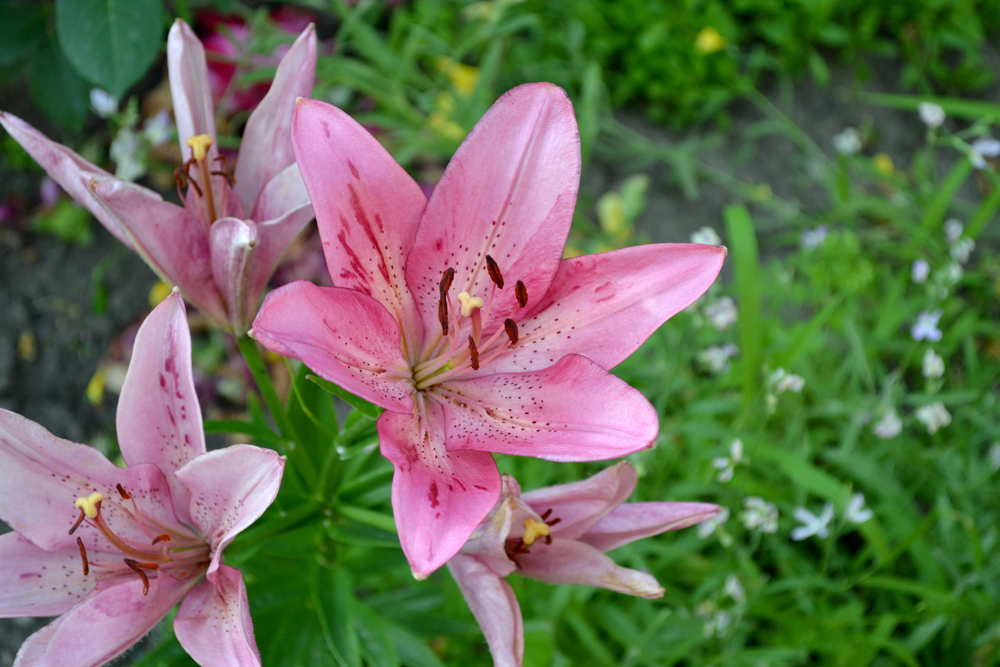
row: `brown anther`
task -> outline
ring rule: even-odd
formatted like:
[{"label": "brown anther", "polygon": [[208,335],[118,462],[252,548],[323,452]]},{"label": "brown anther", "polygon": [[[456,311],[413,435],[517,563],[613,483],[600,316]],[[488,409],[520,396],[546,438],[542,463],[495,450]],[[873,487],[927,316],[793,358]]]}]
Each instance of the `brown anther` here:
[{"label": "brown anther", "polygon": [[546,545],[551,545],[552,543],[552,539],[551,535],[547,535],[544,539]]},{"label": "brown anther", "polygon": [[76,539],[83,566],[83,573],[86,577],[89,573],[89,564],[86,552],[85,547],[81,538],[77,537]]},{"label": "brown anther", "polygon": [[192,178],[188,172],[191,166],[196,164],[196,161],[193,157],[183,164],[183,172],[186,177],[187,184],[195,188],[196,192],[199,197],[203,197],[203,193],[197,182]]},{"label": "brown anther", "polygon": [[520,307],[523,308],[527,305],[528,299],[528,293],[526,287],[522,281],[518,280],[515,287],[515,296]]},{"label": "brown anther", "polygon": [[502,289],[504,286],[504,282],[503,277],[497,264],[493,258],[489,255],[486,255],[487,270],[491,279],[498,288]]},{"label": "brown anther", "polygon": [[550,521],[546,521],[545,523],[551,527],[561,522],[561,518],[556,518]]},{"label": "brown anther", "polygon": [[440,284],[440,292],[442,295],[446,295],[452,284],[455,274],[455,268],[449,267],[444,272]]},{"label": "brown anther", "polygon": [[476,344],[472,335],[469,335],[468,339],[471,362],[472,369],[478,371],[479,367],[478,350]]},{"label": "brown anther", "polygon": [[449,329],[448,305],[447,296],[443,291],[439,298],[438,313],[439,321],[441,325],[443,335],[447,336]]},{"label": "brown anther", "polygon": [[149,580],[144,570],[159,570],[159,565],[155,563],[150,563],[140,562],[132,559],[124,558],[124,563],[137,574],[139,575],[143,582],[144,587],[143,592],[144,596],[148,595],[149,587]]},{"label": "brown anther", "polygon": [[72,535],[76,531],[83,521],[86,515],[82,509],[80,515],[76,521],[68,532],[69,535]]},{"label": "brown anther", "polygon": [[552,508],[550,508],[540,515],[540,518],[544,521],[548,519],[548,518],[552,513]]},{"label": "brown anther", "polygon": [[519,333],[517,325],[511,318],[506,318],[504,324],[506,333],[512,345],[516,344],[519,338]]},{"label": "brown anther", "polygon": [[174,170],[174,176],[179,198],[183,201],[184,197],[183,188],[187,187],[188,178],[184,170],[180,166]]},{"label": "brown anther", "polygon": [[154,545],[158,544],[160,542],[171,542],[171,536],[165,533],[159,535],[153,539],[151,544]]},{"label": "brown anther", "polygon": [[125,489],[119,482],[116,486],[119,493],[124,500],[128,500],[132,498],[132,494]]}]

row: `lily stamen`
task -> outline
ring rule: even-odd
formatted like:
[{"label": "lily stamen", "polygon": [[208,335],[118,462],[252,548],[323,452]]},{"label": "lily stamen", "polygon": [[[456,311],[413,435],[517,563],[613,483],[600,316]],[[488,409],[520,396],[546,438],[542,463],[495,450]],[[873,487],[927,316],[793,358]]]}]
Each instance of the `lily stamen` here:
[{"label": "lily stamen", "polygon": [[[186,140],[186,144],[192,149],[192,158],[199,166],[205,187],[204,195],[210,223],[217,219],[210,171],[208,166],[207,155],[208,148],[214,144],[214,139],[206,134],[191,136]],[[196,188],[201,197],[200,188]]]},{"label": "lily stamen", "polygon": [[140,562],[130,559],[124,559],[125,564],[137,574],[138,574],[143,582],[143,594],[144,596],[148,595],[149,589],[149,580],[144,570],[146,569],[153,570],[159,570],[159,565],[155,563],[148,563]]},{"label": "lily stamen", "polygon": [[83,566],[83,572],[84,576],[89,575],[89,565],[85,547],[81,538],[77,537],[76,539]]}]

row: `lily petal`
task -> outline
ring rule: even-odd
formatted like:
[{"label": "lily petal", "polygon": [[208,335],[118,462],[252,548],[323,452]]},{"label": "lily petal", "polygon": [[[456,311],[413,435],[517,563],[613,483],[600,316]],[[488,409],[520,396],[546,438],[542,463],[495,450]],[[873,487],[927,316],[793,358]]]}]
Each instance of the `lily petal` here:
[{"label": "lily petal", "polygon": [[501,489],[501,479],[495,462],[490,454],[485,452],[447,452],[444,446],[444,427],[439,406],[429,401],[424,404],[423,417],[386,412],[381,415],[377,423],[381,454],[392,462],[395,469],[392,486],[392,505],[401,545],[416,578],[424,579],[456,554],[479,524],[495,506]]},{"label": "lily petal", "polygon": [[310,204],[310,200],[299,170],[297,163],[293,163],[277,173],[268,181],[259,195],[252,209],[251,218],[257,221],[267,221],[282,217],[291,211]]},{"label": "lily petal", "polygon": [[[80,177],[84,174],[99,175],[107,179],[114,179],[111,174],[87,161],[73,151],[49,139],[23,120],[8,113],[0,112],[0,123],[25,150],[58,184],[78,202],[90,211],[108,230],[114,236],[129,248],[135,250],[132,242],[124,227],[122,220],[113,212],[102,206],[88,186],[88,179]],[[159,199],[159,195],[144,188],[139,188],[145,191],[150,198]]]},{"label": "lily petal", "polygon": [[256,256],[260,243],[257,227],[253,221],[245,221],[235,218],[222,218],[213,224],[209,234],[212,270],[214,281],[228,306],[228,320],[237,336],[243,336],[249,327],[250,320],[255,312],[256,300],[251,301],[252,289],[252,274]]},{"label": "lily petal", "polygon": [[261,241],[254,258],[251,282],[251,303],[255,306],[283,255],[302,230],[315,216],[296,164],[293,164],[274,177],[268,184],[258,201],[259,206],[253,219],[257,221],[257,232]]},{"label": "lily petal", "polygon": [[484,332],[494,331],[515,307],[514,283],[519,279],[526,285],[530,303],[545,294],[558,267],[575,209],[581,166],[579,134],[571,103],[563,90],[549,83],[532,83],[514,88],[497,100],[466,138],[448,165],[427,206],[406,269],[407,282],[416,297],[427,335],[440,334],[438,315],[438,283],[445,268],[455,267],[454,289],[487,299],[492,283],[485,266],[487,253],[496,261],[509,287],[497,291],[490,320],[483,323]]},{"label": "lily petal", "polygon": [[270,450],[248,445],[235,445],[207,453],[192,460],[176,472],[176,476],[190,491],[190,517],[211,545],[212,559],[207,572],[210,577],[219,567],[222,552],[235,536],[259,518],[276,497],[284,469],[285,458]]},{"label": "lily petal", "polygon": [[452,381],[435,386],[430,390],[444,405],[448,451],[477,450],[563,461],[586,461],[618,458],[653,446],[658,432],[658,417],[655,409],[642,394],[585,357],[577,355],[567,355],[545,370],[522,373],[503,373]]},{"label": "lily petal", "polygon": [[118,404],[116,423],[122,456],[130,466],[142,463],[154,463],[166,475],[177,517],[190,524],[188,489],[174,478],[174,471],[206,452],[200,407],[195,390],[191,363],[191,340],[183,302],[179,293],[175,292],[155,308],[140,326]]},{"label": "lily petal", "polygon": [[[405,260],[413,244],[418,223],[426,204],[426,198],[418,185],[369,132],[344,112],[329,104],[304,99],[298,100],[292,133],[296,157],[313,204],[328,266],[334,285],[354,289],[374,298],[384,305],[400,324],[412,355],[419,349],[421,324],[404,277]],[[435,281],[434,299],[438,294]]]},{"label": "lily petal", "polygon": [[547,360],[571,353],[584,355],[606,369],[611,369],[631,354],[665,321],[692,303],[708,289],[720,271],[726,252],[724,247],[693,244],[660,244],[641,246],[563,260],[549,290],[541,301],[518,324],[521,336],[517,343],[490,364],[497,372],[533,370],[547,365]]},{"label": "lily petal", "polygon": [[550,519],[558,518],[560,522],[552,527],[552,536],[564,539],[578,539],[630,496],[636,487],[637,477],[635,469],[627,462],[622,462],[588,478],[572,483],[546,487],[524,494],[520,499],[541,515],[551,509]]},{"label": "lily petal", "polygon": [[29,637],[20,649],[14,663],[15,667],[97,667],[119,655],[153,628],[187,592],[197,579],[181,582],[167,575],[149,579],[149,596],[143,596],[143,582],[137,577],[96,592],[51,623]]},{"label": "lily petal", "polygon": [[538,542],[532,546],[529,553],[516,556],[522,575],[555,584],[583,584],[650,599],[661,598],[665,591],[651,575],[615,565],[613,560],[597,549],[585,543],[573,540],[553,539],[551,543]]},{"label": "lily petal", "polygon": [[[192,136],[206,134],[214,139],[216,135],[214,107],[208,82],[207,69],[204,47],[191,28],[182,19],[176,19],[168,33],[167,52],[169,82],[174,109],[175,121],[184,162],[192,157],[192,148],[185,142]],[[207,158],[211,163],[218,155],[217,146],[213,145],[208,149]]]},{"label": "lily petal", "polygon": [[127,223],[127,229],[135,249],[152,268],[166,281],[180,287],[188,299],[208,316],[223,324],[228,323],[228,317],[212,275],[210,250],[208,238],[201,224],[182,207],[150,197],[143,188],[117,180],[95,177],[90,179],[90,186],[96,199],[108,210]]},{"label": "lily petal", "polygon": [[282,58],[267,94],[250,116],[245,128],[234,175],[236,179],[235,191],[247,210],[253,209],[255,201],[269,180],[295,161],[291,139],[291,129],[296,97],[310,97],[313,87],[317,56],[315,27],[310,23]]},{"label": "lily petal", "polygon": [[80,554],[76,548],[49,552],[44,551],[19,534],[12,532],[0,536],[0,618],[31,616],[56,616],[64,613],[85,598],[95,588],[96,580],[83,574]]},{"label": "lily petal", "polygon": [[386,309],[372,298],[351,289],[320,287],[306,281],[296,281],[275,290],[268,295],[259,311],[250,334],[270,350],[282,355],[300,360],[322,377],[367,400],[387,409],[408,414],[412,411],[412,386],[401,380],[409,376],[407,363],[401,352],[399,326]]},{"label": "lily petal", "polygon": [[643,502],[625,504],[614,509],[592,527],[579,540],[605,552],[609,551],[636,540],[655,535],[668,531],[682,529],[705,521],[717,515],[723,509],[715,504],[684,502]]},{"label": "lily petal", "polygon": [[96,490],[106,495],[101,512],[124,539],[147,540],[134,521],[125,519],[124,510],[117,500],[116,484],[120,483],[141,503],[143,514],[164,525],[187,532],[177,524],[166,479],[155,465],[139,465],[124,469],[115,466],[95,448],[57,438],[39,425],[14,413],[0,409],[0,518],[16,531],[44,550],[76,549],[76,536],[82,537],[88,552],[103,552],[112,548],[97,531],[81,527],[73,537],[67,533],[80,514],[73,504],[77,498],[87,496]]},{"label": "lily petal", "polygon": [[223,564],[213,578],[215,583],[205,578],[185,596],[173,624],[177,639],[188,654],[200,665],[235,667],[260,667],[261,661],[254,636],[246,589],[240,571]]},{"label": "lily petal", "polygon": [[475,558],[458,554],[448,562],[448,568],[454,578],[484,634],[496,667],[520,667],[523,662],[524,644],[523,621],[518,602],[510,586],[499,576]]},{"label": "lily petal", "polygon": [[474,558],[486,566],[499,576],[505,577],[516,571],[516,565],[508,556],[505,550],[505,544],[514,527],[521,528],[525,518],[539,519],[535,512],[525,511],[526,506],[519,502],[517,498],[508,496],[507,482],[514,479],[509,475],[502,475],[503,485],[502,500],[488,519],[482,523],[459,552]]}]

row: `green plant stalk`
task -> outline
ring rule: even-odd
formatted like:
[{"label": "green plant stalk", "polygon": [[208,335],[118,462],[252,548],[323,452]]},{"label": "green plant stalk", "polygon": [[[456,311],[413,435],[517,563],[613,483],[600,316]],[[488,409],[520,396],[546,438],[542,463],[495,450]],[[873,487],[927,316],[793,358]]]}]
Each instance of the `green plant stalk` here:
[{"label": "green plant stalk", "polygon": [[289,458],[296,470],[310,489],[314,488],[317,480],[317,475],[310,460],[306,457],[305,450],[298,445],[298,439],[293,427],[275,390],[266,366],[257,348],[255,341],[247,336],[242,336],[237,338],[239,348],[254,378],[261,395],[285,442],[285,449]]},{"label": "green plant stalk", "polygon": [[227,556],[234,556],[239,553],[245,551],[277,536],[296,528],[305,522],[321,514],[323,510],[323,504],[316,502],[309,502],[261,525],[243,532],[226,550]]}]

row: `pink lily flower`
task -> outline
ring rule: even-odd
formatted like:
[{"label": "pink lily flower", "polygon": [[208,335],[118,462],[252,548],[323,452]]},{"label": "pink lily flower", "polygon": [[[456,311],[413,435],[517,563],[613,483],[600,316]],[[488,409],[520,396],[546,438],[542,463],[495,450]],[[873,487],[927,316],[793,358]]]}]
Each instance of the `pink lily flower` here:
[{"label": "pink lily flower", "polygon": [[176,122],[184,163],[176,175],[183,206],[165,202],[157,192],[115,177],[61,145],[52,141],[16,116],[0,112],[0,123],[63,189],[94,214],[109,231],[138,254],[167,282],[179,286],[189,301],[221,325],[240,335],[245,334],[267,282],[282,254],[314,214],[294,160],[290,132],[295,98],[311,94],[316,62],[316,35],[311,24],[299,37],[282,60],[268,94],[247,121],[233,179],[228,176],[225,156],[219,154],[215,141],[215,121],[204,48],[189,26],[178,18],[168,35],[168,68]]},{"label": "pink lily flower", "polygon": [[492,106],[461,145],[428,201],[420,187],[366,130],[338,108],[313,100],[299,100],[292,130],[297,161],[317,212],[318,225],[334,287],[319,287],[301,280],[277,289],[266,298],[250,334],[272,351],[301,360],[322,377],[386,409],[378,422],[381,453],[394,464],[392,503],[402,547],[417,578],[423,578],[450,559],[497,502],[502,483],[491,452],[574,462],[618,458],[653,445],[658,433],[657,413],[642,394],[607,372],[634,351],[660,324],[695,300],[713,283],[725,256],[725,248],[687,244],[651,245],[561,261],[576,201],[581,165],[579,135],[571,104],[562,90],[550,84],[528,84],[509,91]]},{"label": "pink lily flower", "polygon": [[284,468],[284,456],[251,445],[238,445],[206,453],[201,414],[193,383],[190,336],[181,295],[176,292],[153,311],[140,328],[118,406],[117,429],[126,469],[115,466],[94,448],[55,437],[37,423],[0,409],[0,516],[15,532],[0,536],[0,617],[60,616],[27,639],[16,656],[15,667],[89,667],[104,664],[136,642],[183,599],[173,627],[182,646],[201,666],[260,666],[241,572],[222,563],[222,552],[237,534],[254,522],[276,498]]},{"label": "pink lily flower", "polygon": [[462,549],[447,565],[484,633],[496,667],[520,667],[523,660],[523,621],[517,600],[505,577],[516,571],[521,575],[555,584],[585,584],[650,599],[662,597],[664,590],[650,574],[617,566],[605,552],[646,537],[695,525],[714,517],[722,508],[712,504],[684,502],[621,503],[635,490],[637,479],[635,469],[625,461],[582,481],[540,489],[522,495],[516,479],[504,474],[504,489],[499,503]]}]

